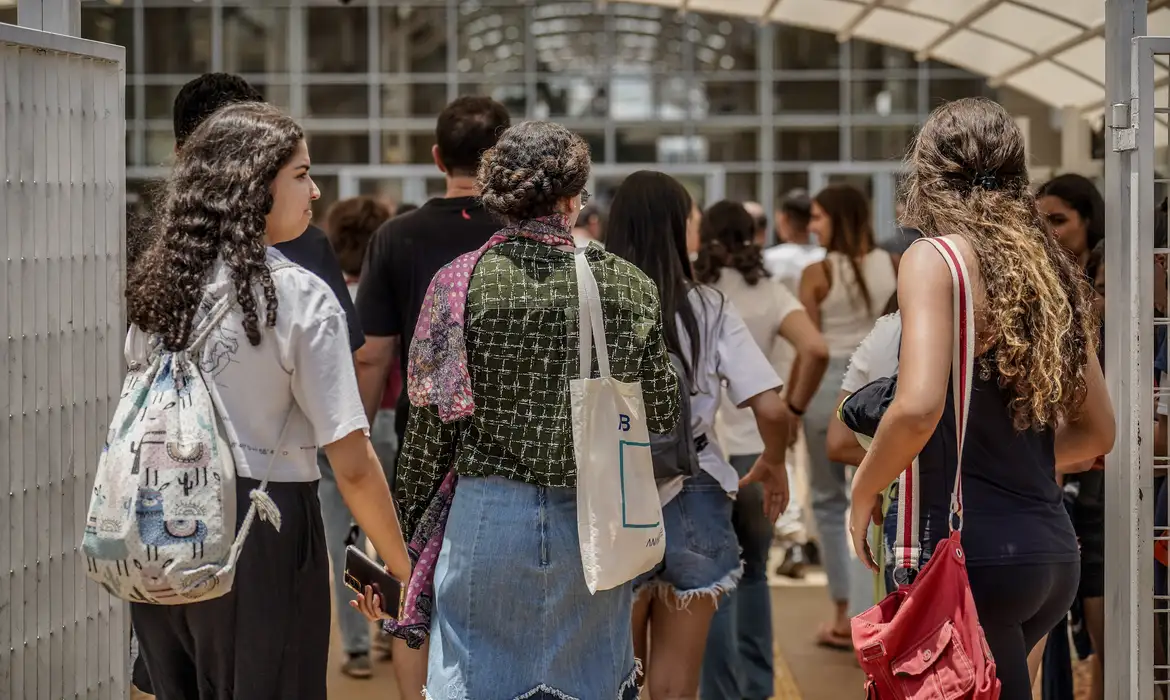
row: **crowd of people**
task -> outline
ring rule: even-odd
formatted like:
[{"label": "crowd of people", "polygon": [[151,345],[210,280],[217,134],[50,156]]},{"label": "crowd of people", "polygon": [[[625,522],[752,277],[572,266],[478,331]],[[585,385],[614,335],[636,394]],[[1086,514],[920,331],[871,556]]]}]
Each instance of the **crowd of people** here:
[{"label": "crowd of people", "polygon": [[[974,290],[977,365],[965,451],[963,539],[972,592],[1006,700],[1030,698],[1044,637],[1074,610],[1099,661],[1103,653],[1103,484],[1100,460],[1114,441],[1114,419],[1100,366],[1103,206],[1092,182],[1068,174],[1032,190],[1020,132],[1003,107],[983,99],[958,100],[936,109],[911,146],[896,240],[877,242],[867,197],[847,184],[785,195],[772,218],[753,202],[697,202],[681,183],[660,171],[628,175],[605,208],[589,202],[590,152],[582,138],[554,122],[513,122],[505,107],[487,97],[460,97],[438,115],[432,159],[446,178],[446,194],[414,208],[366,196],[333,203],[318,230],[312,218],[311,138],[237,75],[209,74],[190,82],[175,99],[175,166],[147,223],[132,230],[128,355],[148,337],[182,350],[211,298],[235,301],[203,350],[202,366],[234,428],[239,479],[257,481],[259,459],[274,460],[268,490],[283,515],[280,530],[259,526],[245,543],[233,592],[216,600],[181,606],[131,605],[138,648],[134,684],[164,700],[219,698],[325,699],[332,594],[349,677],[370,678],[373,660],[392,660],[402,698],[636,698],[644,687],[655,700],[763,700],[775,692],[769,559],[775,546],[783,551],[778,574],[800,578],[810,563],[823,565],[828,581],[827,620],[812,642],[852,653],[850,620],[897,586],[909,584],[947,530],[955,437],[951,401],[952,278],[941,255],[917,238],[945,236],[966,260]],[[668,434],[685,414],[699,469],[689,478],[659,480],[666,553],[655,567],[618,588],[590,592],[581,573],[571,381],[578,375],[578,258],[596,279],[607,375],[639,386],[650,433]],[[384,601],[344,590],[344,549],[367,538],[393,577],[408,583],[422,566],[433,567],[433,588],[419,599],[427,624],[371,634],[370,621],[385,621]],[[899,473],[919,458],[921,559],[899,569],[865,538],[892,546]],[[898,375],[898,389],[868,450],[837,416],[844,399],[873,380]],[[414,544],[436,534],[435,503],[455,477],[440,545],[431,555]],[[772,222],[780,242],[764,245]]]}]

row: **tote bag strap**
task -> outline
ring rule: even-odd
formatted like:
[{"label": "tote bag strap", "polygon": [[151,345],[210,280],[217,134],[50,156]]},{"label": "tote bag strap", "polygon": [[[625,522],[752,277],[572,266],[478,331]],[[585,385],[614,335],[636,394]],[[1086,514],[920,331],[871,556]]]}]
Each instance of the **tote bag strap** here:
[{"label": "tote bag strap", "polygon": [[950,268],[953,284],[954,335],[953,344],[952,371],[953,398],[956,423],[957,455],[955,481],[951,495],[949,525],[951,532],[961,531],[963,510],[961,472],[971,395],[974,363],[975,333],[973,313],[973,292],[963,257],[954,244],[943,238],[929,238],[928,241],[938,249]]},{"label": "tote bag strap", "polygon": [[587,379],[591,377],[593,346],[596,342],[599,372],[601,378],[608,378],[610,374],[608,350],[604,330],[604,319],[599,288],[594,275],[589,265],[585,252],[588,248],[578,248],[574,250],[579,308],[578,317],[578,330],[580,361],[580,379]]},{"label": "tote bag strap", "polygon": [[[951,242],[943,238],[918,239],[932,244],[946,262],[951,273],[953,285],[954,334],[951,373],[956,424],[957,448],[956,474],[951,496],[948,526],[951,532],[962,528],[962,491],[961,466],[971,392],[974,358],[974,344],[973,295],[966,267],[961,255]],[[898,477],[898,507],[895,541],[892,554],[892,562],[895,568],[895,580],[900,584],[910,583],[909,577],[898,574],[898,570],[913,570],[919,568],[922,548],[920,537],[920,460],[916,457],[912,464]]]}]

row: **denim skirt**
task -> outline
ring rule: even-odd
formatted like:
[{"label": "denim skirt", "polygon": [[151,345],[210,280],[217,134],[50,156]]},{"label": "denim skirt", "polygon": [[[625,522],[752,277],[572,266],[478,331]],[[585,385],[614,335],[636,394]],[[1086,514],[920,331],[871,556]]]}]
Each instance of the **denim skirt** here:
[{"label": "denim skirt", "polygon": [[460,477],[435,572],[435,608],[432,619],[426,696],[432,700],[634,700],[637,696],[631,629],[632,585],[590,595],[586,587],[579,549],[575,490],[541,487],[499,477]]}]

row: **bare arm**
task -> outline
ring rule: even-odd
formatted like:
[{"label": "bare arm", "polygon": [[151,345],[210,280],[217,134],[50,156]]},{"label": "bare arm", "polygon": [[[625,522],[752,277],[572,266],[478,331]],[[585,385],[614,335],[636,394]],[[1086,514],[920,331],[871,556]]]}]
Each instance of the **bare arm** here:
[{"label": "bare arm", "polygon": [[951,368],[953,336],[952,281],[948,265],[931,245],[911,246],[902,258],[901,267],[907,274],[898,276],[898,292],[902,322],[901,359],[896,393],[880,424],[871,446],[853,479],[853,496],[860,502],[868,501],[884,490],[919,453],[935,429],[943,413]]},{"label": "bare arm", "polygon": [[1085,373],[1087,390],[1079,416],[1058,428],[1055,440],[1056,464],[1067,465],[1093,459],[1112,450],[1115,441],[1116,429],[1115,416],[1099,362],[1095,354],[1090,354]]},{"label": "bare arm", "polygon": [[382,400],[392,363],[397,360],[397,354],[400,341],[398,336],[383,337],[367,336],[365,344],[354,354],[360,396],[368,420],[372,423]]},{"label": "bare arm", "polygon": [[354,431],[345,437],[324,447],[327,456],[336,476],[339,491],[362,531],[367,534],[392,575],[400,581],[409,581],[411,568],[403,535],[385,475],[368,437],[363,431]]},{"label": "bare arm", "polygon": [[769,390],[750,398],[745,404],[753,410],[759,433],[765,445],[763,452],[747,475],[740,482],[741,487],[751,483],[762,483],[765,493],[764,509],[771,522],[775,522],[788,506],[789,488],[785,458],[788,444],[788,432],[792,422],[787,406],[777,391]]},{"label": "bare arm", "polygon": [[[866,454],[866,450],[861,446],[853,432],[834,414],[829,423],[826,441],[827,445],[827,454],[830,460],[854,466],[860,465]],[[838,396],[836,405],[840,405],[851,393],[846,391],[841,391]]]},{"label": "bare arm", "polygon": [[820,311],[820,304],[828,294],[830,281],[826,273],[826,265],[822,261],[808,266],[803,270],[799,287],[799,298],[804,306],[813,325],[819,330],[821,326]]},{"label": "bare arm", "polygon": [[785,317],[779,329],[779,334],[794,346],[797,360],[793,364],[786,393],[788,402],[798,410],[806,408],[818,389],[829,362],[829,351],[823,337],[806,312],[794,311]]}]

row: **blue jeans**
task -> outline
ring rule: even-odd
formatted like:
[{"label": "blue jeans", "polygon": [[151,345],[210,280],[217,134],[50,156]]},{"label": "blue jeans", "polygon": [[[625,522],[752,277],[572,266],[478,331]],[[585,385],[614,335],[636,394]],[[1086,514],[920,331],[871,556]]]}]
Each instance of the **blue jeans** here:
[{"label": "blue jeans", "polygon": [[432,615],[426,696],[432,700],[531,699],[634,700],[637,695],[631,630],[632,592],[629,584],[590,595],[582,573],[575,490],[537,486],[500,477],[460,477],[456,488],[435,570],[435,607]]},{"label": "blue jeans", "polygon": [[[338,489],[335,475],[323,450],[318,452],[318,465],[322,475],[319,492],[327,549],[331,561],[337,614],[344,651],[350,655],[370,653],[369,624],[361,614],[349,606],[349,601],[355,597],[344,585],[345,544],[353,522],[353,518]],[[393,478],[394,459],[397,447],[393,410],[380,410],[376,417],[371,432],[371,441],[388,480]],[[366,538],[362,535],[357,545],[364,548]]]},{"label": "blue jeans", "polygon": [[[767,567],[773,529],[764,511],[762,485],[752,484],[739,492],[733,507],[732,520],[743,556],[743,575],[737,588],[721,601],[710,627],[702,670],[701,697],[705,700],[766,700],[772,696],[774,676],[772,622]],[[746,475],[759,455],[732,455],[730,461],[742,477]]]},{"label": "blue jeans", "polygon": [[[808,480],[813,512],[818,531],[821,556],[828,582],[830,597],[835,602],[846,602],[850,600],[852,572],[850,545],[846,530],[846,519],[850,504],[845,465],[828,459],[826,442],[829,423],[833,420],[837,409],[836,399],[840,386],[825,382],[820,388],[807,409],[804,420],[809,458]],[[848,367],[848,358],[832,358],[824,377],[843,377]]]}]

